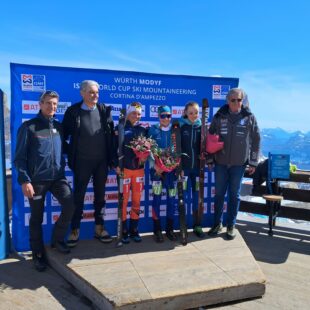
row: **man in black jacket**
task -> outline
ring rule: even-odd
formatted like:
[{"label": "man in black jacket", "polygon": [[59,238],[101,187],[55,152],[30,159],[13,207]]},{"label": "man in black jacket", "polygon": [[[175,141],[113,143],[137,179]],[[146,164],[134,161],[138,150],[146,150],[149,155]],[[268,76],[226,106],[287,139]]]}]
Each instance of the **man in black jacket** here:
[{"label": "man in black jacket", "polygon": [[18,181],[22,188],[23,193],[29,200],[31,215],[29,224],[30,242],[35,267],[38,271],[42,271],[46,269],[47,264],[44,247],[43,238],[42,226],[44,211],[45,194],[49,191],[58,199],[62,207],[61,213],[55,224],[52,236],[52,246],[63,253],[69,253],[70,250],[64,240],[65,235],[69,226],[74,209],[73,195],[64,173],[65,162],[63,156],[63,137],[62,126],[54,117],[57,107],[59,96],[55,91],[45,91],[40,98],[40,111],[36,117],[23,123],[18,131],[14,164],[15,164],[18,174]]},{"label": "man in black jacket", "polygon": [[94,205],[95,231],[95,237],[104,243],[111,242],[112,239],[104,227],[104,221],[103,217],[105,206],[105,184],[107,179],[108,167],[112,159],[112,136],[114,133],[114,127],[110,108],[98,103],[99,95],[99,85],[96,81],[86,80],[80,84],[80,94],[84,100],[69,107],[65,113],[63,121],[64,133],[65,140],[69,139],[68,150],[68,163],[74,174],[74,198],[76,209],[71,224],[71,233],[68,239],[68,246],[75,247],[79,239],[80,229],[80,222],[83,217],[84,199],[88,183],[93,175]]},{"label": "man in black jacket", "polygon": [[222,229],[223,212],[225,193],[228,192],[227,209],[227,229],[226,236],[228,240],[234,239],[236,235],[235,230],[235,225],[240,203],[240,190],[242,178],[247,164],[249,174],[253,174],[258,164],[258,159],[260,144],[260,134],[258,125],[255,117],[248,107],[243,106],[243,101],[245,97],[243,89],[238,88],[233,88],[228,92],[226,100],[228,102],[220,108],[215,115],[211,123],[209,130],[210,134],[217,134],[224,143],[224,148],[215,154],[215,186],[214,209],[214,224],[208,233],[211,237],[220,233]]}]

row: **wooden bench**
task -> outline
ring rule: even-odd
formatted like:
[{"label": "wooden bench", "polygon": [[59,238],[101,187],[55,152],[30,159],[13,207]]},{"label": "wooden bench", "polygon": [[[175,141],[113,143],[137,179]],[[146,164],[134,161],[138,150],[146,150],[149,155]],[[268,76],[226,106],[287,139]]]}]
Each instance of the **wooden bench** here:
[{"label": "wooden bench", "polygon": [[[278,195],[266,195],[267,191],[266,186],[259,186],[254,194],[241,196],[241,199],[239,211],[269,216],[269,235],[273,235],[272,228],[276,223],[276,217],[280,217],[298,220],[310,221],[310,190],[304,189],[282,187],[278,185]],[[284,182],[310,183],[310,171],[301,171],[297,170],[296,172],[290,174],[290,179]],[[245,178],[253,178],[246,173]]]}]

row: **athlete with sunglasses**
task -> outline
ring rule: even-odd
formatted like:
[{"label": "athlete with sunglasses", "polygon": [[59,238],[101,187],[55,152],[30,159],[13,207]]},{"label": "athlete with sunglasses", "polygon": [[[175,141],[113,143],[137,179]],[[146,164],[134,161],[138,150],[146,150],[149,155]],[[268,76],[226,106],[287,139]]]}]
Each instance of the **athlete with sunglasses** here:
[{"label": "athlete with sunglasses", "polygon": [[[165,229],[167,238],[174,242],[177,238],[173,230],[173,223],[175,208],[176,184],[175,185],[176,179],[175,171],[165,172],[155,165],[150,164],[152,167],[150,171],[151,176],[153,197],[152,206],[152,215],[154,227],[154,237],[156,242],[163,242],[164,240],[162,233],[160,210],[162,193],[162,189],[165,188],[166,192],[166,224]],[[148,136],[154,139],[157,143],[159,148],[164,149],[168,149],[172,147],[171,132],[171,116],[172,116],[170,107],[166,105],[158,106],[158,111],[159,123],[154,125],[149,129]]]}]

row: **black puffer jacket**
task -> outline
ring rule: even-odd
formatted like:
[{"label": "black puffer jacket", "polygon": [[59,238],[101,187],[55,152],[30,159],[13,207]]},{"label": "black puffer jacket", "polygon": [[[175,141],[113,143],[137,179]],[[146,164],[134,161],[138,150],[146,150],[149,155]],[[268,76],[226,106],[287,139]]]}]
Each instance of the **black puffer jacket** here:
[{"label": "black puffer jacket", "polygon": [[199,160],[200,151],[201,131],[201,120],[197,119],[193,124],[186,118],[181,118],[179,121],[181,128],[181,138],[182,154],[183,152],[182,159],[182,169],[192,169],[199,168],[200,161]]},{"label": "black puffer jacket", "polygon": [[253,166],[257,166],[260,144],[260,134],[256,119],[254,115],[248,108],[242,106],[241,111],[238,115],[234,115],[229,112],[229,106],[226,104],[218,110],[213,119],[210,126],[209,131],[212,134],[217,134],[220,136],[220,140],[224,142],[224,148],[215,154],[215,162],[224,165],[242,165],[247,163]]}]

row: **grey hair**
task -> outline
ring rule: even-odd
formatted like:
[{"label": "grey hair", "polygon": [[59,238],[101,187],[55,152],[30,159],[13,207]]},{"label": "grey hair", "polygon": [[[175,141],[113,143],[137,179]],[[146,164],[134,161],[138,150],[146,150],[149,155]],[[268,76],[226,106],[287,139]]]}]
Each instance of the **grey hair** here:
[{"label": "grey hair", "polygon": [[99,85],[96,81],[92,80],[86,80],[82,81],[80,85],[80,89],[81,91],[85,91],[86,90],[88,86],[93,86],[93,85],[97,86],[98,90],[99,89]]},{"label": "grey hair", "polygon": [[242,98],[243,100],[245,96],[245,93],[243,89],[239,88],[231,88],[228,93],[226,97],[226,101],[227,105],[229,102],[229,98],[230,100],[231,95],[236,94],[240,94],[241,92]]},{"label": "grey hair", "polygon": [[46,90],[46,91],[42,93],[39,99],[39,102],[43,103],[46,97],[58,98],[56,99],[59,100],[59,95],[56,91],[52,90]]}]

